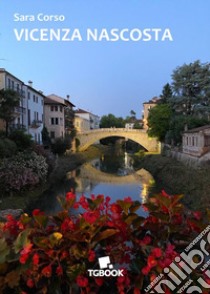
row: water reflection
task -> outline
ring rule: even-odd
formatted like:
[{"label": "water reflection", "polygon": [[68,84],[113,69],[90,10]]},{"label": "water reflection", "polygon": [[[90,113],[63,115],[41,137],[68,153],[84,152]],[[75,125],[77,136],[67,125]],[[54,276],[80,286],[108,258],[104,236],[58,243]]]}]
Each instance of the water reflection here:
[{"label": "water reflection", "polygon": [[85,164],[81,167],[75,171],[72,171],[67,174],[67,178],[70,179],[74,178],[74,180],[76,183],[76,191],[77,195],[83,194],[89,196],[92,194],[103,194],[111,197],[113,201],[129,196],[134,200],[138,200],[144,203],[147,201],[149,190],[151,186],[154,182],[153,178],[150,173],[143,169],[134,172],[132,159],[126,152],[123,156],[115,157],[113,153],[107,156],[104,155],[97,159]]},{"label": "water reflection", "polygon": [[[78,198],[83,194],[87,197],[89,197],[93,194],[97,195],[101,194],[111,197],[112,202],[130,196],[134,201],[138,201],[145,203],[147,200],[150,189],[153,186],[154,182],[153,178],[150,173],[143,169],[134,172],[132,158],[126,153],[117,156],[115,152],[107,155],[102,155],[101,157],[83,165],[78,169],[68,172],[66,180],[62,184],[55,187],[51,191],[47,191],[42,197],[42,201],[35,205],[35,206],[50,214],[55,213],[60,210],[60,207],[57,200],[58,195],[64,196],[72,187],[74,189]],[[140,211],[140,215],[145,215],[145,211]]]}]

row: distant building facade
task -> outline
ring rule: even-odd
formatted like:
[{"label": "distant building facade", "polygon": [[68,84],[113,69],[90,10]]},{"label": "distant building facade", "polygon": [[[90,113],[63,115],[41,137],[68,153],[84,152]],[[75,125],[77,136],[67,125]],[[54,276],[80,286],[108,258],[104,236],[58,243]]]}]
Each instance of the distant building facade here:
[{"label": "distant building facade", "polygon": [[210,152],[210,125],[205,125],[207,126],[204,126],[185,131],[182,136],[182,143],[183,153],[185,153],[194,156],[199,157],[209,152]]},{"label": "distant building facade", "polygon": [[75,116],[78,117],[82,118],[87,121],[89,121],[89,129],[96,129],[100,128],[100,118],[99,116],[85,110],[81,109],[77,109],[75,112]]}]

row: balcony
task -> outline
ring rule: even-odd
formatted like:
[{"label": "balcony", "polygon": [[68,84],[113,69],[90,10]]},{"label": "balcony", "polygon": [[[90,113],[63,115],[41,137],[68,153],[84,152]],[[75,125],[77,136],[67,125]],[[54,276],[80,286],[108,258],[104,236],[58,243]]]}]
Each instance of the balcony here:
[{"label": "balcony", "polygon": [[41,127],[43,123],[41,120],[33,120],[31,124],[30,123],[30,128],[36,128],[34,129]]},{"label": "balcony", "polygon": [[11,131],[14,130],[25,130],[26,128],[26,126],[22,124],[11,124],[10,123],[9,128]]},{"label": "balcony", "polygon": [[19,115],[26,114],[26,109],[20,106],[16,107],[14,109],[14,114]]}]

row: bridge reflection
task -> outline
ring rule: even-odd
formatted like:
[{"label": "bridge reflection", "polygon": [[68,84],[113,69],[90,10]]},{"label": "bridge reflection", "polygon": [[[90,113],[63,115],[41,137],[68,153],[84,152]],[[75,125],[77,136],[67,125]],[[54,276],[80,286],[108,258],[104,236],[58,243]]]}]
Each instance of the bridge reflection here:
[{"label": "bridge reflection", "polygon": [[85,163],[81,168],[76,171],[72,171],[67,174],[67,179],[74,178],[77,185],[76,191],[79,193],[84,193],[93,190],[94,187],[100,183],[112,184],[123,185],[138,184],[142,187],[139,195],[143,203],[146,202],[148,196],[149,188],[154,184],[154,180],[151,174],[144,169],[139,170],[126,175],[118,175],[106,173],[100,170],[89,163]]}]

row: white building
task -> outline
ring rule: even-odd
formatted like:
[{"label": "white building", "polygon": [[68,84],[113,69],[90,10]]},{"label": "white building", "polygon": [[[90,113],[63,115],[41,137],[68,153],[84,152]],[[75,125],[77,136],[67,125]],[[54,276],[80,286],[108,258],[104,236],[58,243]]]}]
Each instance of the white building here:
[{"label": "white building", "polygon": [[20,102],[19,106],[14,108],[14,118],[13,122],[9,126],[10,130],[13,129],[24,129],[27,133],[31,135],[34,141],[40,144],[42,143],[42,135],[41,135],[43,127],[43,101],[45,96],[41,92],[34,89],[31,82],[27,85],[22,81],[18,78],[1,67],[0,72],[0,89],[11,89],[18,92],[20,96]]}]

